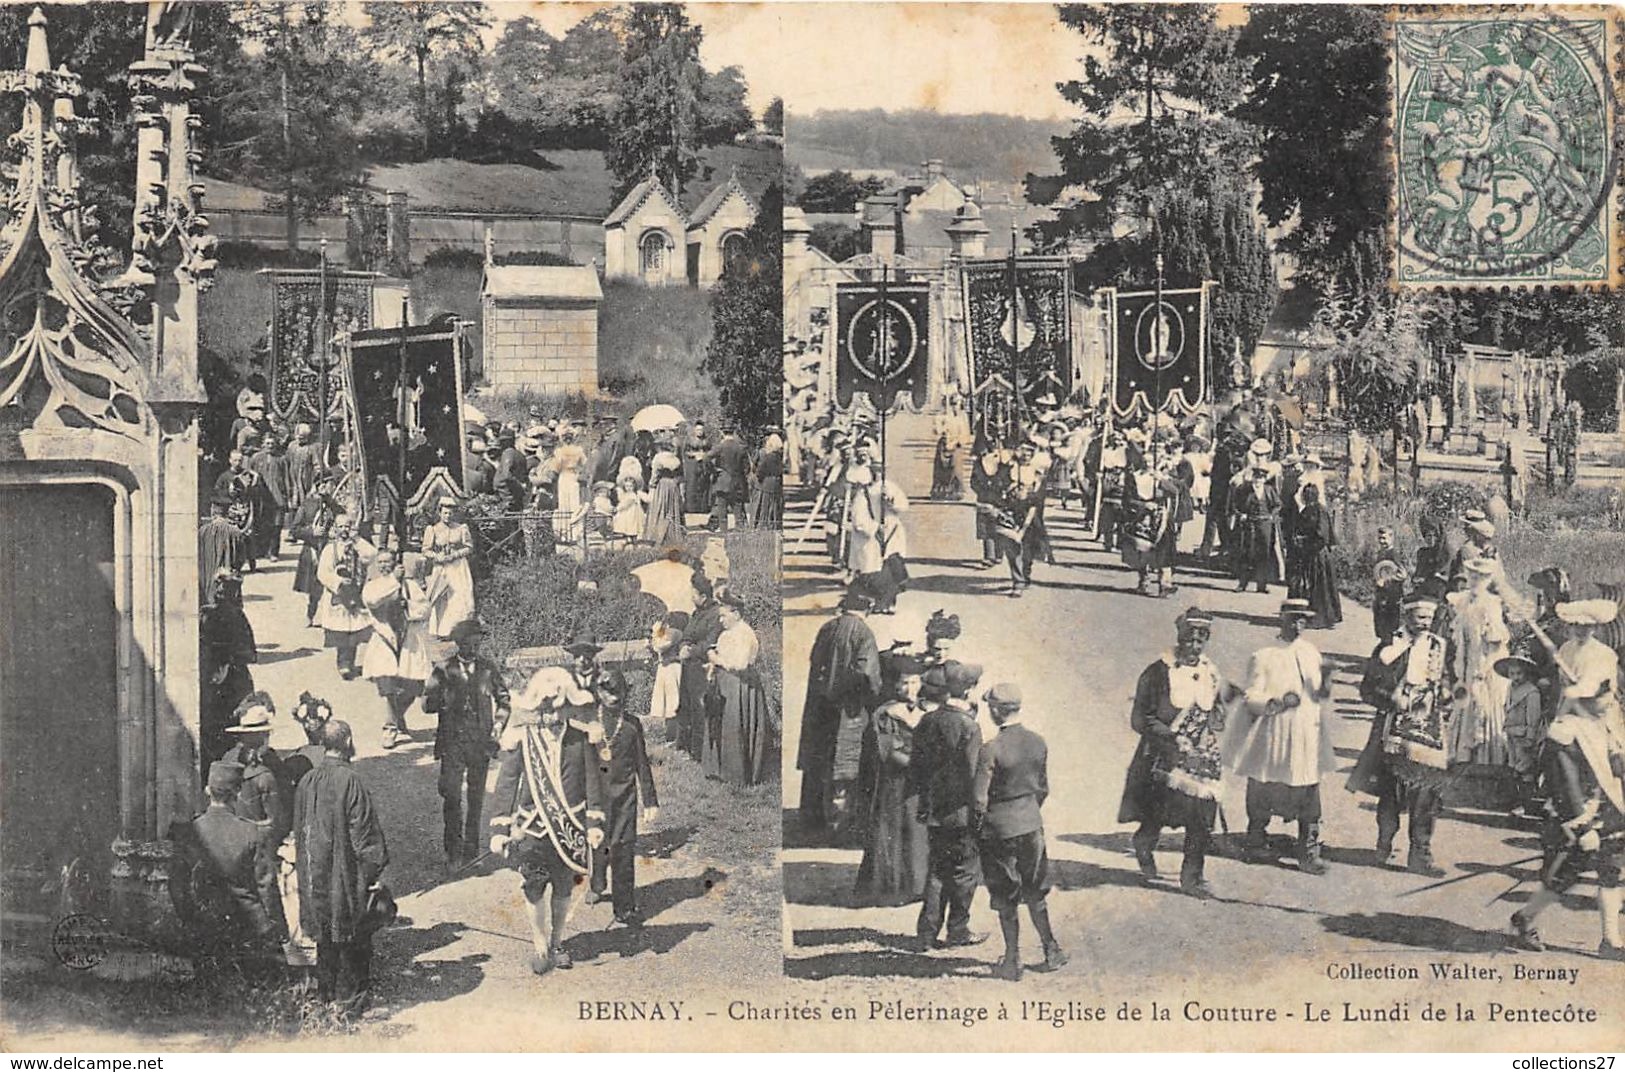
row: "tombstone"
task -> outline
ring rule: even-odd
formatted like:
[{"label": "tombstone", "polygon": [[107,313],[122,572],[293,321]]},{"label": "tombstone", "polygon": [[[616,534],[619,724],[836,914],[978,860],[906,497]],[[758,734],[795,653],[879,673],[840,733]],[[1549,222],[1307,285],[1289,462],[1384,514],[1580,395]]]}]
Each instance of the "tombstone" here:
[{"label": "tombstone", "polygon": [[112,281],[85,274],[93,247],[73,161],[79,80],[50,62],[46,17],[37,8],[29,19],[25,70],[7,75],[7,88],[23,98],[16,172],[8,175],[10,220],[0,239],[0,307],[12,311],[0,326],[0,606],[0,749],[6,763],[0,802],[0,905],[12,934],[43,910],[47,920],[92,903],[127,933],[154,933],[167,919],[170,823],[189,819],[198,807],[198,418],[205,399],[197,367],[198,300],[216,268],[195,167],[191,99],[201,74],[186,38],[187,23],[156,3],[145,56],[130,66],[136,134],[135,228],[127,269]]}]

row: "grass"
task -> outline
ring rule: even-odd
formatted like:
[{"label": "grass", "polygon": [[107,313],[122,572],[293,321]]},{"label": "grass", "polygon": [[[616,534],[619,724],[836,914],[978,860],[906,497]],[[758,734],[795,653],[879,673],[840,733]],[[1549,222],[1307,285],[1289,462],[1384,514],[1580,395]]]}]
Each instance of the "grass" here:
[{"label": "grass", "polygon": [[[1576,487],[1549,493],[1542,486],[1532,485],[1524,513],[1512,516],[1499,526],[1496,543],[1508,579],[1521,589],[1527,576],[1550,565],[1566,569],[1580,593],[1593,583],[1615,583],[1625,579],[1625,539],[1617,490],[1608,488]],[[1395,495],[1389,487],[1345,508],[1339,516],[1339,546],[1333,554],[1341,590],[1364,603],[1371,599],[1371,570],[1376,556],[1376,532],[1381,526],[1392,526],[1403,563],[1410,565],[1421,542],[1419,520],[1427,512],[1444,519],[1448,538],[1459,542],[1460,525],[1452,522],[1470,505],[1483,509],[1488,495],[1479,489],[1452,481],[1425,485],[1422,496]]]}]

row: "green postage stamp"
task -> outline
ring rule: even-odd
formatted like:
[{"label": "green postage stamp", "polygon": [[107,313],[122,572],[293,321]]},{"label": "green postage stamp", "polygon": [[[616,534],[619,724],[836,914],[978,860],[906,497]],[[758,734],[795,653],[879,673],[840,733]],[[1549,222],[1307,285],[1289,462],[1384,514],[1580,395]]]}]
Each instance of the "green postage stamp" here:
[{"label": "green postage stamp", "polygon": [[1400,287],[1617,284],[1620,280],[1619,159],[1616,141],[1619,12],[1605,8],[1461,8],[1397,9],[1394,17],[1394,282]]}]

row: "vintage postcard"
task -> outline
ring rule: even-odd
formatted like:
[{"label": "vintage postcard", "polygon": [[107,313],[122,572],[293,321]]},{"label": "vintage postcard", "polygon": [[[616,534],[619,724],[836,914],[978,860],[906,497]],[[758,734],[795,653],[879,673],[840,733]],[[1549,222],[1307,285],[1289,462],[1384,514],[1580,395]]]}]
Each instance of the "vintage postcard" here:
[{"label": "vintage postcard", "polygon": [[0,126],[0,1048],[12,1053],[803,1051],[1611,1051],[1624,1046],[1625,738],[1618,651],[1625,643],[1625,318],[1620,298],[1617,8],[813,3],[296,2],[0,4]]},{"label": "vintage postcard", "polygon": [[[824,1021],[854,1019],[884,1047],[1115,1049],[1515,1049],[1541,1037],[1617,1049],[1625,1032],[1608,995],[1620,986],[1619,775],[1618,639],[1622,308],[1617,292],[1507,286],[1611,281],[1617,269],[1616,12],[1600,9],[1059,6],[840,11],[843,43],[896,19],[909,46],[942,62],[867,76],[868,100],[788,116],[786,159],[801,193],[785,217],[788,443],[785,581],[784,871],[787,981]],[[975,90],[956,94],[939,73],[962,63]]]}]

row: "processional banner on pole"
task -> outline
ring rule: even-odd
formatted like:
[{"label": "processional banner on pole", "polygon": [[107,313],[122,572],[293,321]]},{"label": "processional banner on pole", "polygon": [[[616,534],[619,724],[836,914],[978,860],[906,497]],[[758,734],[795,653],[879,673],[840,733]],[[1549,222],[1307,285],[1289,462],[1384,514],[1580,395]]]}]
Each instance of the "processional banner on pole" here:
[{"label": "processional banner on pole", "polygon": [[[290,423],[320,421],[322,361],[329,363],[327,396],[330,418],[341,412],[341,384],[335,347],[322,347],[323,304],[323,273],[317,270],[267,272],[272,281],[272,317],[270,327],[270,397],[273,410]],[[373,275],[330,271],[326,273],[326,324],[330,325],[329,339],[342,333],[361,331],[372,327]]]},{"label": "processional banner on pole", "polygon": [[[399,501],[400,443],[406,443],[406,501],[409,512],[417,512],[430,497],[448,493],[461,498],[464,468],[463,389],[460,358],[460,325],[435,324],[404,328],[382,328],[349,335],[341,364],[353,443],[357,445],[364,486],[369,490],[375,510],[390,509]],[[402,376],[403,348],[406,370]]]},{"label": "processional banner on pole", "polygon": [[1207,287],[1162,291],[1160,306],[1155,291],[1120,292],[1107,289],[1112,345],[1110,373],[1112,413],[1117,418],[1138,418],[1156,410],[1185,414],[1205,403],[1209,389],[1207,367]]},{"label": "processional banner on pole", "polygon": [[841,407],[849,406],[855,393],[866,392],[879,409],[887,409],[896,392],[909,391],[917,407],[925,404],[929,363],[930,313],[929,283],[886,284],[866,282],[837,284],[836,316],[837,348],[836,377],[837,399]]},{"label": "processional banner on pole", "polygon": [[966,263],[961,272],[967,320],[967,332],[973,388],[979,391],[995,376],[1014,383],[1026,407],[1048,393],[1063,400],[1071,391],[1070,270],[1065,257],[1019,257],[1015,259]]}]

